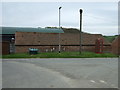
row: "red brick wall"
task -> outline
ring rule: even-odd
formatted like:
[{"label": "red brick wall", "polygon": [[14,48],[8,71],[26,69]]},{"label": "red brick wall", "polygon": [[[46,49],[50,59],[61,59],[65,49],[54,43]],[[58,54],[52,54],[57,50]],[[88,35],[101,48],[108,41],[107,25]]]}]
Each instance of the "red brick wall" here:
[{"label": "red brick wall", "polygon": [[58,44],[58,34],[44,33],[37,33],[33,32],[35,33],[29,32],[17,32],[15,35],[15,40],[16,38],[15,43],[15,44],[20,45],[54,45]]},{"label": "red brick wall", "polygon": [[[22,52],[26,53],[24,52],[29,52],[29,48],[35,48],[39,49],[39,52],[46,52],[46,51],[50,52],[55,51],[53,52],[58,52],[58,46],[16,46],[16,53],[24,53]],[[62,46],[61,49],[61,51],[71,52],[72,51],[78,51],[79,53],[79,46]],[[82,51],[86,51],[95,52],[95,46],[82,46]],[[106,53],[111,52],[111,46],[107,46],[103,48],[103,51]],[[54,47],[54,51],[53,49]],[[52,49],[52,50],[51,51],[51,49]]]},{"label": "red brick wall", "polygon": [[39,49],[39,52],[47,52],[45,51],[51,52],[51,49],[55,48],[54,52],[55,51],[58,51],[58,47],[56,46],[16,46],[16,53],[24,53],[29,52],[29,48],[35,48]]},{"label": "red brick wall", "polygon": [[[55,34],[49,33],[40,33],[24,32],[17,32],[15,35],[15,44],[20,45],[58,45],[59,42],[57,41],[59,41],[58,36],[58,34],[54,33]],[[62,41],[60,41],[62,45],[79,45],[79,39],[80,41],[79,33],[74,33],[76,34],[72,33],[63,33],[59,35],[61,36],[60,40]],[[86,45],[91,44],[95,44],[95,40],[98,38],[103,38],[104,42],[104,44],[108,44],[110,43],[106,41],[102,36],[103,35],[97,34],[88,34],[84,33],[86,34],[82,34],[82,44],[88,44]]]},{"label": "red brick wall", "polygon": [[118,36],[112,43],[112,53],[120,55],[120,36]]},{"label": "red brick wall", "polygon": [[[28,52],[28,49],[31,48],[37,48],[41,50],[41,52],[45,52],[46,49],[49,49],[50,52],[51,48],[53,48],[53,47],[57,49],[54,51],[58,51],[58,46],[48,46],[51,45],[58,45],[59,43],[59,37],[58,39],[59,34],[55,33],[41,33],[25,32],[16,32],[15,37],[16,53]],[[61,50],[63,50],[63,52],[65,48],[65,51],[79,51],[79,44],[80,44],[79,42],[80,38],[79,33],[63,33],[59,35],[61,36],[60,41],[61,45],[74,45],[72,46],[62,46]],[[103,35],[97,34],[91,34],[83,33],[82,36],[82,44],[87,45],[95,45],[95,40],[98,38],[103,38],[104,42],[104,44],[108,44],[110,43],[106,41],[102,36]],[[95,47],[93,46],[83,46],[82,49],[82,51],[90,51],[94,52],[95,51]],[[109,49],[107,45],[107,49],[105,46],[105,50],[110,51],[110,46]],[[40,45],[49,45],[47,46],[39,46]],[[24,46],[25,45],[32,45],[30,46]],[[22,46],[20,46],[21,44]],[[35,46],[36,44],[37,46]]]}]

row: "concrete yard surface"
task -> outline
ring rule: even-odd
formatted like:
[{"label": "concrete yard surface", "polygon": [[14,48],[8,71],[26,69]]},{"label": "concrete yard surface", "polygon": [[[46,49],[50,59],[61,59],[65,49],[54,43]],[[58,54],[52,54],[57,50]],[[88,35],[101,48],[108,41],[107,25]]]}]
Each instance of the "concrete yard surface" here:
[{"label": "concrete yard surface", "polygon": [[118,58],[48,58],[34,59],[30,58],[32,59],[3,59],[2,62],[2,87],[5,88],[117,88],[118,86]]}]

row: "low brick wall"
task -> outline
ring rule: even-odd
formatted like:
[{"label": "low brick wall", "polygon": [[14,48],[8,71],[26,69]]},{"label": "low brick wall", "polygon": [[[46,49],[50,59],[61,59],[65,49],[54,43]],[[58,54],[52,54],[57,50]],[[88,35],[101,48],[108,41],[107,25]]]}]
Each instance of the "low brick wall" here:
[{"label": "low brick wall", "polygon": [[112,46],[111,45],[109,46],[103,46],[103,53],[111,53],[112,51]]},{"label": "low brick wall", "polygon": [[[16,53],[25,53],[29,52],[29,48],[34,48],[39,49],[39,52],[45,52],[58,51],[58,46],[16,46]],[[54,51],[53,49],[54,47]]]},{"label": "low brick wall", "polygon": [[[29,48],[35,48],[39,49],[39,52],[58,52],[58,46],[16,46],[16,53],[25,53],[29,52]],[[61,51],[64,52],[79,52],[80,48],[80,46],[61,46]],[[95,51],[95,46],[82,46],[82,51],[96,52]],[[106,52],[111,52],[111,46],[104,46],[103,50],[106,54]]]}]

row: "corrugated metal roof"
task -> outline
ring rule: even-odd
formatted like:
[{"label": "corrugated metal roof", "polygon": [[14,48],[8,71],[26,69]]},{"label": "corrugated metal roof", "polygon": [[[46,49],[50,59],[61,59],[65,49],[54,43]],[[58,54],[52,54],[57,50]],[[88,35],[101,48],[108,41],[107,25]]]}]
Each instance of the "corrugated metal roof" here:
[{"label": "corrugated metal roof", "polygon": [[0,28],[1,30],[2,28],[2,34],[15,34],[15,32],[36,32],[49,33],[63,33],[65,32],[61,29],[57,29],[45,28],[25,28],[21,27],[23,28],[19,27],[4,27]]}]

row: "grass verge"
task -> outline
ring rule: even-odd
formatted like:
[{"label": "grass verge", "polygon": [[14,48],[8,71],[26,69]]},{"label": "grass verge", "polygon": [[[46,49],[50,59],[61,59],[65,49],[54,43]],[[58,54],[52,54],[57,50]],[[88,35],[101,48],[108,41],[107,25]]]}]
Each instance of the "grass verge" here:
[{"label": "grass verge", "polygon": [[2,58],[110,58],[117,57],[119,56],[109,53],[98,54],[91,52],[82,52],[80,55],[79,52],[61,52],[60,54],[56,52],[48,52],[46,53],[40,53],[35,55],[31,55],[28,53],[23,53],[15,54],[3,55]]}]

